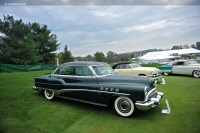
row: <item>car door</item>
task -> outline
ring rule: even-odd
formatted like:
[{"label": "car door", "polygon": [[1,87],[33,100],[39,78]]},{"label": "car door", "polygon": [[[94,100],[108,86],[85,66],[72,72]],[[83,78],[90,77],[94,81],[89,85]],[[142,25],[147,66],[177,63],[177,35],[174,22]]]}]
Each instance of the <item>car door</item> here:
[{"label": "car door", "polygon": [[175,62],[177,63],[173,64],[172,73],[177,74],[187,74],[187,66],[185,61],[178,61],[180,62]]},{"label": "car door", "polygon": [[98,102],[99,96],[98,98],[97,89],[97,79],[95,75],[93,73],[88,66],[76,66],[75,69],[75,74],[73,76],[73,82],[72,80],[71,85],[70,94],[69,92],[68,97],[71,97],[78,100],[82,100],[82,101],[95,103]]},{"label": "car door", "polygon": [[71,88],[71,84],[73,81],[74,70],[74,66],[65,66],[63,67],[62,67],[58,69],[52,74],[51,78],[56,78],[56,79],[61,81],[62,83],[62,85],[56,86],[55,88],[57,87],[57,90],[66,89],[64,90],[69,89]]}]

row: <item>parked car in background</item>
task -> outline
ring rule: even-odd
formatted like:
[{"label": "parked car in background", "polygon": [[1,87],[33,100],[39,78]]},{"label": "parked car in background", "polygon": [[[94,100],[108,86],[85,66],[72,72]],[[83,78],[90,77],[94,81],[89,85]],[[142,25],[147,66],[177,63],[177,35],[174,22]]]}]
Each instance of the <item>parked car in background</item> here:
[{"label": "parked car in background", "polygon": [[134,76],[132,75],[137,76],[146,76],[154,79],[155,80],[161,79],[162,77],[159,71],[160,70],[154,67],[141,67],[138,63],[124,62],[122,63],[117,63],[111,67],[119,74],[124,75]]},{"label": "parked car in background", "polygon": [[163,74],[164,72],[164,75],[173,74],[178,74],[191,75],[195,77],[195,78],[199,78],[200,76],[200,63],[199,65],[196,61],[192,60],[177,60],[172,62],[171,62],[167,65],[163,65],[158,67]]},{"label": "parked car in background", "polygon": [[161,92],[157,92],[156,82],[152,79],[144,78],[146,77],[130,76],[120,75],[115,72],[108,64],[99,62],[86,62],[71,62],[60,65],[53,73],[41,76],[42,77],[35,77],[35,84],[32,89],[44,92],[45,96],[48,100],[52,100],[53,98],[58,97],[87,103],[96,105],[105,106],[110,106],[108,105],[114,106],[115,110],[120,116],[127,117],[131,116],[137,109],[142,110],[147,110],[154,107],[160,103],[160,101],[164,94]]}]

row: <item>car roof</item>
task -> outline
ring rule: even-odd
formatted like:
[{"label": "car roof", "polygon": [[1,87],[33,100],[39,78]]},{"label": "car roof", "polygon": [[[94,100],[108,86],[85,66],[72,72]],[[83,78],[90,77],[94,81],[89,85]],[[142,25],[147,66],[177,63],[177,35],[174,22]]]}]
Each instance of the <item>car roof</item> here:
[{"label": "car roof", "polygon": [[115,63],[112,67],[114,70],[118,65],[125,64],[137,64],[139,63],[131,62],[117,62],[119,63]]},{"label": "car roof", "polygon": [[88,61],[79,61],[75,62],[68,62],[60,65],[60,67],[69,65],[72,66],[86,66],[99,65],[103,65],[107,64],[102,62]]}]

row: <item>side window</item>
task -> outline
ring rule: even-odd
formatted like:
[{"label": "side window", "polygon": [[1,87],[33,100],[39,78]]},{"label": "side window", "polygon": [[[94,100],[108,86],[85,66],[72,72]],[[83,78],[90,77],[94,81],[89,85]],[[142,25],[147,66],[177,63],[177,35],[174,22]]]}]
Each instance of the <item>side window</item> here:
[{"label": "side window", "polygon": [[60,69],[59,69],[57,70],[55,70],[57,71],[53,73],[56,75],[59,75]]},{"label": "side window", "polygon": [[74,67],[72,66],[65,66],[67,67],[63,67],[57,70],[54,74],[59,75],[74,75]]},{"label": "side window", "polygon": [[93,72],[87,67],[89,66],[77,66],[75,70],[75,75],[82,76],[93,76]]},{"label": "side window", "polygon": [[184,62],[178,62],[177,65],[184,65]]},{"label": "side window", "polygon": [[186,63],[185,61],[183,65],[188,65],[189,63],[187,60]]},{"label": "side window", "polygon": [[120,69],[121,67],[121,65],[119,65],[114,69]]},{"label": "side window", "polygon": [[131,69],[132,68],[128,63],[127,68],[127,69]]},{"label": "side window", "polygon": [[121,69],[126,69],[127,68],[127,64],[122,64]]}]

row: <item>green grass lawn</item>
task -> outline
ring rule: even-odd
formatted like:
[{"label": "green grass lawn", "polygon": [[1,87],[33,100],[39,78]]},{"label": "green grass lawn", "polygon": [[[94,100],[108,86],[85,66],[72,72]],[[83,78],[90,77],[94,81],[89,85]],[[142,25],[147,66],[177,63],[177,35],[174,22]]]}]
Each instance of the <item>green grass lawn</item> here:
[{"label": "green grass lawn", "polygon": [[[165,86],[160,84],[157,86],[158,90],[165,93],[165,96],[162,100],[160,105],[153,109],[143,112],[138,112],[133,118],[123,118],[117,115],[113,109],[86,104],[62,99],[58,99],[54,101],[49,101],[45,99],[43,95],[33,90],[32,89],[35,76],[40,76],[44,73],[48,73],[51,71],[40,71],[36,72],[5,73],[0,73],[0,133],[36,133],[40,132],[45,133],[114,133],[138,133],[142,132],[155,133],[200,133],[200,80],[192,77],[174,75],[165,77],[166,82]],[[162,109],[167,109],[165,102],[167,98],[171,108],[171,114],[161,114]]]}]

